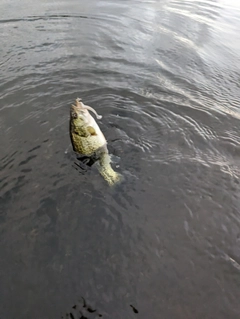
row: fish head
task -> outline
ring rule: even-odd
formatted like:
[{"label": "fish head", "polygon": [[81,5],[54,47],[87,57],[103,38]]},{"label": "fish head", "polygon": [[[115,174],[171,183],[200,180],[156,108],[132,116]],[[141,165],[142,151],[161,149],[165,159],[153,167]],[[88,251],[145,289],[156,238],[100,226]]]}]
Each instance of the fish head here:
[{"label": "fish head", "polygon": [[89,113],[87,109],[83,108],[78,105],[72,105],[70,109],[70,121],[76,126],[80,127],[87,126],[89,122],[90,118],[91,115]]}]

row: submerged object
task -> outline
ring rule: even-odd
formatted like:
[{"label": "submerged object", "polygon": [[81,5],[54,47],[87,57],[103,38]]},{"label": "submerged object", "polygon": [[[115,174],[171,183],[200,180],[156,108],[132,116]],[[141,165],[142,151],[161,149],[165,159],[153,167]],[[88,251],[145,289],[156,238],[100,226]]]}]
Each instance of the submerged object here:
[{"label": "submerged object", "polygon": [[101,117],[91,106],[84,105],[81,99],[77,98],[74,104],[71,105],[70,112],[70,136],[73,148],[74,151],[82,155],[89,156],[96,156],[99,161],[99,165],[98,168],[100,173],[108,183],[109,185],[113,185],[117,183],[121,180],[121,175],[113,170],[111,166],[111,162],[107,147],[107,142],[104,136],[95,120],[89,112],[89,110],[93,112],[99,120]]}]

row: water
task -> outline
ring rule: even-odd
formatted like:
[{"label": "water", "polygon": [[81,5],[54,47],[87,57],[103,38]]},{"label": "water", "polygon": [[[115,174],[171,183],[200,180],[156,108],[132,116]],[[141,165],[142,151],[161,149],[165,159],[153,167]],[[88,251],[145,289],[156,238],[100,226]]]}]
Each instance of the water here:
[{"label": "water", "polygon": [[[169,1],[104,1],[90,0],[85,2],[73,0],[31,2],[27,1],[13,2],[2,0],[0,6],[1,64],[0,99],[0,163],[1,167],[0,260],[0,319],[27,319],[66,318],[71,311],[73,317],[100,318],[203,319],[236,319],[240,317],[240,184],[240,132],[239,119],[240,7],[237,1]],[[68,130],[69,106],[78,97],[96,109],[104,118],[98,123],[108,140],[109,151],[113,156],[113,167],[125,176],[125,182],[115,189],[110,189],[94,166],[85,172],[75,166],[76,157],[71,148]]]}]

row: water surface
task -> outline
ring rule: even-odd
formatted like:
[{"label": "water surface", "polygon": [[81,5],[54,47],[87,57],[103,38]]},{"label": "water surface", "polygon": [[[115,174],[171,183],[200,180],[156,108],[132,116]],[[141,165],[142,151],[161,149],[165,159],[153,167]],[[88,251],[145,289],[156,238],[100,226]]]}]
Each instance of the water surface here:
[{"label": "water surface", "polygon": [[[79,311],[87,318],[120,319],[124,318],[179,319],[237,319],[240,315],[240,184],[239,72],[240,54],[240,7],[237,1],[179,1],[133,1],[104,1],[90,0],[86,2],[73,0],[29,2],[2,0],[0,6],[0,61],[1,71],[0,94],[0,168],[0,196],[0,318],[5,319],[27,319],[66,318],[71,311],[74,318],[81,318]],[[109,188],[94,166],[84,172],[75,165],[76,157],[71,148],[68,130],[69,106],[78,96],[104,116],[99,124],[108,141],[109,150],[113,157],[113,167],[125,176],[125,182],[113,189]]]}]

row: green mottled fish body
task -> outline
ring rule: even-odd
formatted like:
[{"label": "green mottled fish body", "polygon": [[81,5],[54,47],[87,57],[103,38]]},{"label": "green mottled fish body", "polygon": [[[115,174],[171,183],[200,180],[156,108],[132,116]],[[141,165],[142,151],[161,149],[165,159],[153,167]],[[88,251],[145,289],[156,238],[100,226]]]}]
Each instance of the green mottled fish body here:
[{"label": "green mottled fish body", "polygon": [[99,138],[99,135],[91,134],[87,128],[81,128],[75,127],[74,124],[71,128],[71,137],[74,150],[78,153],[90,156],[99,149],[105,145],[106,145],[106,140],[102,138]]},{"label": "green mottled fish body", "polygon": [[77,98],[76,104],[71,106],[70,115],[70,135],[74,151],[83,155],[90,156],[97,153],[99,157],[99,171],[100,173],[108,183],[109,185],[113,185],[121,180],[121,175],[112,169],[111,164],[110,157],[108,153],[106,140],[98,125],[94,119],[88,111],[88,109],[94,112],[98,118],[100,118],[95,111],[95,110],[88,106],[86,106]]}]

